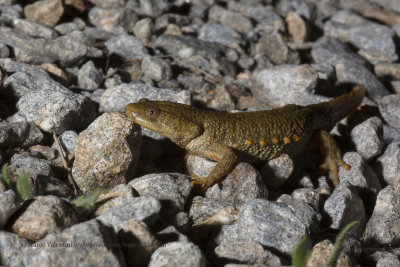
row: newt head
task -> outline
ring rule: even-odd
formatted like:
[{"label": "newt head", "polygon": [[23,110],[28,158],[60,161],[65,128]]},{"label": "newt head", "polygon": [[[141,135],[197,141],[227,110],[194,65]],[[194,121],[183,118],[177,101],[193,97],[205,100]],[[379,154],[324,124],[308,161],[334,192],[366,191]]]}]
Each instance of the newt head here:
[{"label": "newt head", "polygon": [[151,101],[147,99],[142,99],[138,101],[140,102],[128,104],[125,110],[128,117],[134,122],[148,129],[161,134],[172,140],[174,142],[183,147],[184,147],[194,138],[198,136],[202,133],[202,126],[197,124],[190,119],[190,106],[166,101]]}]

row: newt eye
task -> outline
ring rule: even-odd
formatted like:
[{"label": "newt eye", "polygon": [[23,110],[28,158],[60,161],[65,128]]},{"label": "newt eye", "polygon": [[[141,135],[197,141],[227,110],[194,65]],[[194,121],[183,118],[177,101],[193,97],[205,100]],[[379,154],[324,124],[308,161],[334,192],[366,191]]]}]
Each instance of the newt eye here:
[{"label": "newt eye", "polygon": [[150,107],[148,108],[147,108],[145,113],[148,118],[153,119],[157,117],[159,113],[159,109],[155,107]]}]

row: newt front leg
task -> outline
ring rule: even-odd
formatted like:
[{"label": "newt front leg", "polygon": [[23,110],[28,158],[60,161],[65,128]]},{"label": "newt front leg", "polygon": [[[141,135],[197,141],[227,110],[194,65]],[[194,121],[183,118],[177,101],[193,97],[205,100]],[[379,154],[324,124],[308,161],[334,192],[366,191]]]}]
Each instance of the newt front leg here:
[{"label": "newt front leg", "polygon": [[195,155],[213,160],[217,162],[217,165],[213,169],[209,175],[205,177],[199,177],[195,174],[191,175],[194,181],[191,181],[191,185],[200,184],[203,191],[216,182],[220,179],[229,174],[234,168],[237,162],[237,157],[233,150],[229,146],[219,143],[214,143],[205,150],[198,150],[190,151],[189,154]]}]

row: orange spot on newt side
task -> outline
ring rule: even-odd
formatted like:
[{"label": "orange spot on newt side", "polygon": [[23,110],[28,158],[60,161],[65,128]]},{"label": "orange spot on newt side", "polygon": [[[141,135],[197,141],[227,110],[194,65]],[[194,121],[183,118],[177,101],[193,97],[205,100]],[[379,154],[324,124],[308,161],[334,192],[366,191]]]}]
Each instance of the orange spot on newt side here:
[{"label": "orange spot on newt side", "polygon": [[253,145],[253,140],[251,139],[247,139],[246,141],[246,145],[249,146]]},{"label": "orange spot on newt side", "polygon": [[283,140],[284,143],[287,144],[291,142],[291,139],[288,137],[284,137]]},{"label": "orange spot on newt side", "polygon": [[301,138],[297,135],[294,135],[294,139],[295,141],[299,141],[300,139]]},{"label": "orange spot on newt side", "polygon": [[263,147],[267,145],[267,141],[263,138],[261,140],[260,138],[259,144]]},{"label": "orange spot on newt side", "polygon": [[274,144],[278,144],[279,143],[279,139],[275,137],[275,138],[272,139],[272,141]]},{"label": "orange spot on newt side", "polygon": [[242,145],[238,142],[236,142],[234,146],[236,148],[240,148],[241,146]]}]

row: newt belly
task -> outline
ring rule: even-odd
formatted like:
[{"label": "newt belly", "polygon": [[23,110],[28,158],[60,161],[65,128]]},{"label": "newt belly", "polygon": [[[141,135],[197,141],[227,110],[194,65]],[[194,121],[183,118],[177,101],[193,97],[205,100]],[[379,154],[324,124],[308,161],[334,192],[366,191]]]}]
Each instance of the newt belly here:
[{"label": "newt belly", "polygon": [[189,153],[217,161],[217,165],[207,177],[198,177],[194,175],[192,184],[201,184],[204,190],[229,173],[239,161],[253,163],[271,160],[283,153],[293,156],[302,152],[310,139],[316,139],[320,145],[320,151],[326,156],[322,167],[331,171],[334,185],[339,184],[338,169],[339,165],[349,169],[350,167],[342,161],[340,151],[334,139],[329,135],[329,131],[342,119],[357,108],[360,104],[365,94],[365,88],[361,86],[356,86],[351,93],[345,94],[330,101],[306,106],[288,105],[274,110],[232,113],[204,110],[187,105],[163,101],[151,101],[144,99],[126,106],[126,113],[132,121],[144,127],[166,136],[178,145],[186,149]]}]

